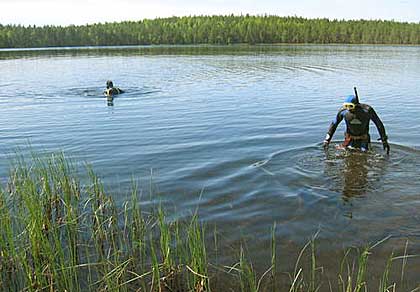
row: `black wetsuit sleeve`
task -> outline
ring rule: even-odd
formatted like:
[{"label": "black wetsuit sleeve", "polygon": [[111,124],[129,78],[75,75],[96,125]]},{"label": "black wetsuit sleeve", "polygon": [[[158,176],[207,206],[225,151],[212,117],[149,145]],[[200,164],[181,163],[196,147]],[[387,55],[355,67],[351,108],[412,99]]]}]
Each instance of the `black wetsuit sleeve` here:
[{"label": "black wetsuit sleeve", "polygon": [[383,141],[387,140],[387,138],[385,128],[382,122],[379,117],[376,113],[374,109],[371,107],[370,106],[369,112],[371,120],[373,121],[376,126],[382,140]]},{"label": "black wetsuit sleeve", "polygon": [[331,140],[335,132],[337,127],[341,121],[342,121],[344,116],[343,114],[343,110],[340,110],[337,114],[335,120],[331,123],[327,133],[328,137],[329,137],[328,142]]}]

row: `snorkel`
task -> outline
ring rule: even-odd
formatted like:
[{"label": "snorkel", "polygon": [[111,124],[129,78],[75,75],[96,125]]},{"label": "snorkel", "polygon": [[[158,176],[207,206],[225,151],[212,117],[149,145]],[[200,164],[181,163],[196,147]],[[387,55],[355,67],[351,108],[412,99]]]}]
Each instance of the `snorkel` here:
[{"label": "snorkel", "polygon": [[358,94],[357,89],[358,88],[354,87],[354,91],[356,99],[356,103],[359,104],[360,103]]}]

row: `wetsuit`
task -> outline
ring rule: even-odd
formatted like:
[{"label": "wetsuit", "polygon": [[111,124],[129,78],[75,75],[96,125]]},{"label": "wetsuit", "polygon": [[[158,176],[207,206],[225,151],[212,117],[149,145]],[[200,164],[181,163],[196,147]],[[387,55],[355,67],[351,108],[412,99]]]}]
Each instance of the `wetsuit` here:
[{"label": "wetsuit", "polygon": [[371,119],[376,126],[382,140],[386,142],[387,138],[384,126],[382,122],[372,107],[366,104],[356,104],[355,109],[351,111],[347,109],[343,108],[338,112],[336,118],[331,124],[328,131],[326,139],[329,143],[334,134],[339,123],[344,119],[346,123],[346,127],[345,140],[343,144],[344,147],[350,146],[364,150],[368,150],[370,141],[369,130],[369,123]]}]

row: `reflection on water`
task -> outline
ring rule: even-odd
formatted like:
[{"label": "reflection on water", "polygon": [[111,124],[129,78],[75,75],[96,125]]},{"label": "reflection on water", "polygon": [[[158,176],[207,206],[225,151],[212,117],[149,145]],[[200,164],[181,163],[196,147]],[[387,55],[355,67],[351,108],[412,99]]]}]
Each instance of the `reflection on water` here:
[{"label": "reflection on water", "polygon": [[[372,150],[366,153],[354,151],[338,150],[333,147],[324,152],[320,147],[307,147],[274,153],[267,159],[253,164],[254,168],[260,170],[263,175],[259,177],[260,185],[266,188],[271,185],[273,190],[277,189],[279,194],[274,209],[281,213],[287,212],[291,216],[285,218],[274,216],[280,227],[283,221],[287,229],[298,223],[300,228],[293,227],[294,232],[313,233],[321,228],[321,237],[331,232],[338,241],[352,243],[375,238],[385,237],[391,233],[395,236],[413,236],[412,230],[404,233],[400,226],[413,226],[419,223],[418,218],[413,221],[413,217],[406,216],[413,213],[413,208],[419,208],[418,193],[420,186],[415,168],[419,166],[420,153],[411,148],[392,145],[393,150],[390,156],[384,154],[379,144],[373,144]],[[399,173],[400,167],[405,168],[406,174],[401,176]],[[301,206],[293,212],[288,207],[293,205]],[[288,222],[289,218],[293,218],[294,223]],[[412,204],[399,204],[404,201]],[[414,232],[420,235],[420,229]]]},{"label": "reflection on water", "polygon": [[106,97],[107,101],[107,106],[114,106],[114,97],[110,96],[108,96]]},{"label": "reflection on water", "polygon": [[326,176],[334,179],[337,184],[336,188],[338,189],[342,188],[342,197],[345,202],[354,197],[362,197],[366,195],[377,188],[376,183],[381,180],[381,173],[386,172],[387,162],[384,157],[384,156],[373,151],[365,152],[367,153],[351,150],[326,150],[325,152],[326,156],[324,172]]},{"label": "reflection on water", "polygon": [[343,177],[344,180],[343,185],[343,199],[347,200],[353,197],[357,197],[365,195],[368,188],[368,170],[370,166],[367,164],[368,160],[366,154],[362,154],[360,155],[351,155],[344,158]]}]

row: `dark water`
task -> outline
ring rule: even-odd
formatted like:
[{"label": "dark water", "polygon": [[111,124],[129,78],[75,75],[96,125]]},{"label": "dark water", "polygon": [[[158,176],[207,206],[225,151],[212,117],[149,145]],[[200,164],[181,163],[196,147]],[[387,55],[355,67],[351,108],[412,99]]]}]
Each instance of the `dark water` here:
[{"label": "dark water", "polygon": [[[36,150],[64,150],[73,157],[91,162],[119,203],[125,200],[133,177],[139,180],[144,200],[161,201],[175,210],[173,218],[183,218],[198,208],[201,219],[217,226],[217,232],[226,246],[235,246],[240,239],[248,241],[248,250],[258,258],[267,255],[272,224],[277,223],[277,237],[286,255],[319,231],[320,248],[331,253],[344,247],[372,243],[391,235],[382,250],[386,256],[409,241],[409,252],[420,254],[420,129],[419,124],[420,100],[420,47],[378,46],[241,46],[235,47],[163,47],[13,51],[0,50],[0,174],[3,179],[7,176],[8,160],[16,148],[30,146]],[[369,154],[347,153],[331,148],[325,153],[320,144],[344,97],[352,92],[353,86],[358,86],[361,101],[373,106],[385,124],[391,144],[391,156],[386,156],[377,142]],[[101,95],[107,79],[128,92],[116,97],[111,104]],[[412,279],[416,283],[420,269],[418,260],[411,269]],[[334,138],[339,141],[345,128],[341,124]],[[371,134],[374,141],[379,137],[372,123]],[[148,195],[152,184],[153,196]]]}]

